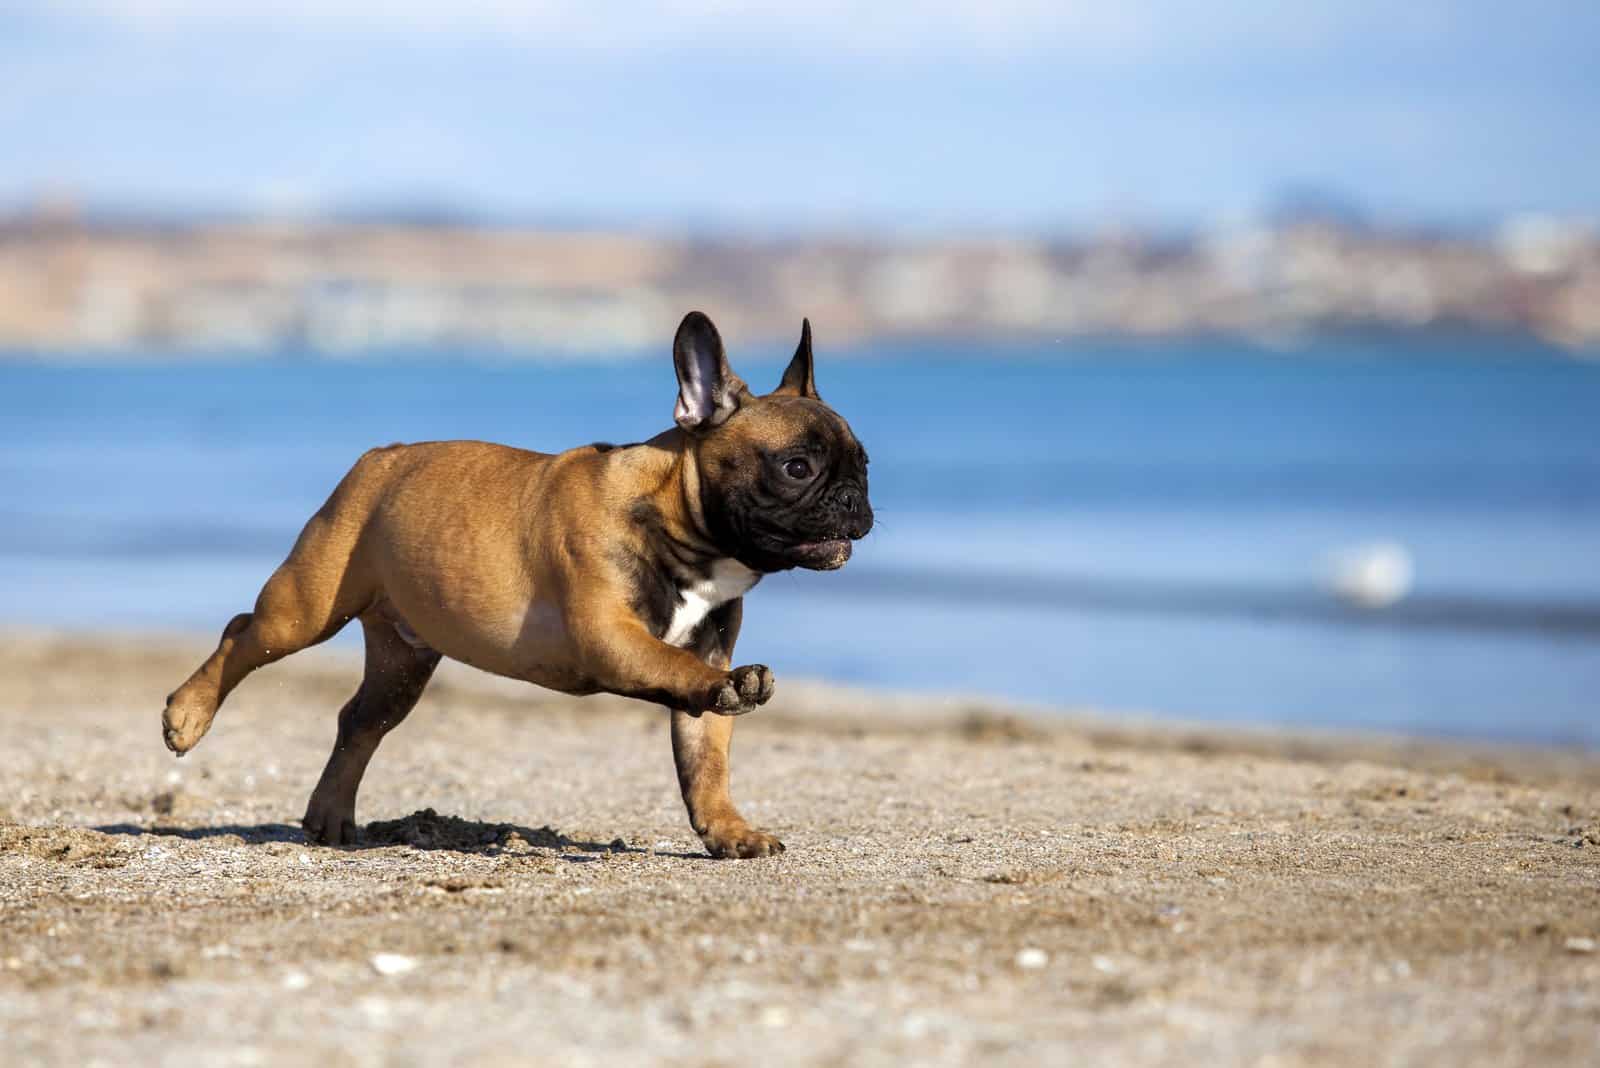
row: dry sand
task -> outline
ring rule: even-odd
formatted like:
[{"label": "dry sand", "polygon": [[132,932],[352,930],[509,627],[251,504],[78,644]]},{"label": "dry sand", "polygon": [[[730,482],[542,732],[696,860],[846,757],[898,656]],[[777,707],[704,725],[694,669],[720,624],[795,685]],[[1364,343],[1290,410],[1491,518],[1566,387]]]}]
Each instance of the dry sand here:
[{"label": "dry sand", "polygon": [[305,847],[296,822],[332,739],[335,712],[356,682],[349,654],[317,650],[248,680],[193,755],[175,763],[159,740],[160,702],[203,652],[197,642],[9,634],[0,645],[0,1043],[6,1064],[871,1063],[1087,1063],[1434,1064],[1595,1063],[1600,1033],[1600,759],[1584,755],[1110,725],[1097,719],[1031,720],[960,702],[878,698],[784,681],[774,704],[740,721],[734,792],[752,821],[783,836],[790,850],[776,859],[716,862],[704,857],[679,808],[663,713],[617,700],[572,701],[449,668],[375,759],[359,807],[378,845],[342,850]]}]

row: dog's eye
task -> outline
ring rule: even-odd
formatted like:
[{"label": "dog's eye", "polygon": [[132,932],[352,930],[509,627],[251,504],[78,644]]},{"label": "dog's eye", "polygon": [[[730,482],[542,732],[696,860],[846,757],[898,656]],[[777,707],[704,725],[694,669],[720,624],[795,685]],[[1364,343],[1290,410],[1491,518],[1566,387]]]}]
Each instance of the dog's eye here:
[{"label": "dog's eye", "polygon": [[787,476],[796,480],[803,480],[809,478],[812,473],[812,466],[807,460],[800,458],[794,458],[785,462],[783,469]]}]

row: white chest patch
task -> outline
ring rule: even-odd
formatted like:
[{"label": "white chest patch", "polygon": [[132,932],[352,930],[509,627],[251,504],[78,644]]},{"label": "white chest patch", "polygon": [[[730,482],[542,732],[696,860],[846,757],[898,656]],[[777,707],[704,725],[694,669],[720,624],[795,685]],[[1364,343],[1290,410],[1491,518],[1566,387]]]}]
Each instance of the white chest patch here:
[{"label": "white chest patch", "polygon": [[666,643],[682,648],[688,644],[695,630],[708,614],[729,601],[742,596],[759,581],[760,574],[731,559],[719,559],[713,564],[709,578],[687,584],[678,588],[679,602],[674,611],[663,638]]}]

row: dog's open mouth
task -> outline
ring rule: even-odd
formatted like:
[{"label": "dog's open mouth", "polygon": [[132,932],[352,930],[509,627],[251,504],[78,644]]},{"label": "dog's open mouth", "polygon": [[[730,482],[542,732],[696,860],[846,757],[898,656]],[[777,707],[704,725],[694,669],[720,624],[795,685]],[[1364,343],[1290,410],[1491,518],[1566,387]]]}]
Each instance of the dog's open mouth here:
[{"label": "dog's open mouth", "polygon": [[800,566],[815,570],[830,570],[840,568],[850,559],[852,548],[850,539],[842,537],[801,543],[791,546],[788,551],[792,559]]}]

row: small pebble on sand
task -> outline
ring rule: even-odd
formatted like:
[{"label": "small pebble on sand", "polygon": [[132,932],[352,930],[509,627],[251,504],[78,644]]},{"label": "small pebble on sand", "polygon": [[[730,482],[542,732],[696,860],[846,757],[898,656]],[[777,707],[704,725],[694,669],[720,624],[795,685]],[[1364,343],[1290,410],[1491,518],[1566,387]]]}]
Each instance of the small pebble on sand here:
[{"label": "small pebble on sand", "polygon": [[373,956],[370,962],[373,969],[381,975],[388,976],[397,976],[413,971],[417,966],[417,961],[413,958],[399,954],[389,953],[380,953]]},{"label": "small pebble on sand", "polygon": [[1021,949],[1017,954],[1015,960],[1016,966],[1025,970],[1035,970],[1044,968],[1049,962],[1049,954],[1041,949],[1033,947]]},{"label": "small pebble on sand", "polygon": [[1567,952],[1583,954],[1594,953],[1597,949],[1597,943],[1595,939],[1586,937],[1573,937],[1566,940],[1564,945]]}]

